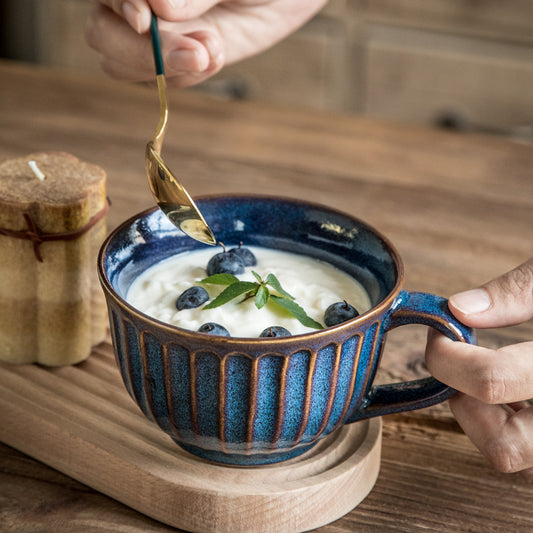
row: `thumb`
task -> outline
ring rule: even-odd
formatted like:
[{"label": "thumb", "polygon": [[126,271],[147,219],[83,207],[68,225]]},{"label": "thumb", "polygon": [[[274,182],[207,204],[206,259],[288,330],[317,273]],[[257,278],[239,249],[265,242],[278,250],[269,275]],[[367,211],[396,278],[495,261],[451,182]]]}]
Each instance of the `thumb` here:
[{"label": "thumb", "polygon": [[484,328],[508,326],[523,322],[533,317],[533,258],[530,259],[513,270],[487,283],[479,288],[455,294],[449,298],[449,307],[453,314],[466,325],[476,328]]}]

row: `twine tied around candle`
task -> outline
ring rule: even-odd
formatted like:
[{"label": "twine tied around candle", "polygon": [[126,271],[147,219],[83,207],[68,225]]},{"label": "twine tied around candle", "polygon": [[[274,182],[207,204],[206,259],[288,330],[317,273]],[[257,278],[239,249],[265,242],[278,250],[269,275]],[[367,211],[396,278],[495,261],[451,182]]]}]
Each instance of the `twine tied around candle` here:
[{"label": "twine tied around candle", "polygon": [[103,208],[92,217],[89,220],[84,226],[73,231],[54,233],[43,233],[37,226],[30,213],[24,212],[23,215],[27,225],[27,230],[16,231],[0,228],[0,235],[21,239],[31,240],[35,256],[39,262],[44,262],[40,250],[40,245],[46,241],[72,240],[87,232],[103,218],[107,212],[111,203],[109,198],[106,198],[106,202]]}]

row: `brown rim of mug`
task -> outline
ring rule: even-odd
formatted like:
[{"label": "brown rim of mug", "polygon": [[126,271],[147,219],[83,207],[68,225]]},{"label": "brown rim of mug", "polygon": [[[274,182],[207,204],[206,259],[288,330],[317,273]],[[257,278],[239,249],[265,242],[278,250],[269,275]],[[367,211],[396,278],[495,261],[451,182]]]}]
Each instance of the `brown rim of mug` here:
[{"label": "brown rim of mug", "polygon": [[144,313],[133,306],[118,294],[105,274],[103,260],[106,251],[114,236],[134,221],[149,215],[160,208],[156,206],[149,208],[127,219],[113,229],[104,241],[99,251],[98,258],[98,274],[106,293],[113,298],[119,306],[124,307],[139,319],[150,323],[169,334],[179,333],[181,337],[189,337],[198,342],[216,339],[220,345],[248,346],[252,343],[262,347],[267,343],[278,346],[298,343],[307,338],[317,340],[326,335],[347,329],[351,329],[354,324],[370,320],[375,316],[379,316],[387,307],[391,306],[401,290],[403,284],[404,274],[403,263],[396,249],[389,240],[383,234],[367,223],[356,217],[319,203],[297,200],[287,197],[264,195],[208,195],[195,198],[195,201],[212,200],[219,198],[274,200],[288,201],[329,211],[353,219],[373,232],[384,244],[394,262],[397,274],[395,283],[390,293],[376,305],[366,312],[343,323],[312,332],[276,338],[242,337],[230,337],[216,336],[185,329],[159,320]]}]

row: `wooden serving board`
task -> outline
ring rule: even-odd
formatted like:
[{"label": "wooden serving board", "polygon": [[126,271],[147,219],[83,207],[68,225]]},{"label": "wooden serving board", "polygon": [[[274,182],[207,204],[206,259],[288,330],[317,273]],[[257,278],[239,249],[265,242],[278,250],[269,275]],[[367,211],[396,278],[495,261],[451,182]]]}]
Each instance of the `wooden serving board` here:
[{"label": "wooden serving board", "polygon": [[81,364],[58,368],[46,368],[36,365],[16,365],[0,364],[0,440],[111,497],[153,518],[186,531],[206,533],[270,533],[306,531],[324,525],[341,517],[360,503],[374,486],[379,472],[381,447],[381,420],[375,419],[345,426],[322,441],[304,455],[280,464],[250,468],[233,468],[204,461],[184,451],[143,415],[127,393],[115,364],[111,344],[103,343],[94,349],[90,358]]}]

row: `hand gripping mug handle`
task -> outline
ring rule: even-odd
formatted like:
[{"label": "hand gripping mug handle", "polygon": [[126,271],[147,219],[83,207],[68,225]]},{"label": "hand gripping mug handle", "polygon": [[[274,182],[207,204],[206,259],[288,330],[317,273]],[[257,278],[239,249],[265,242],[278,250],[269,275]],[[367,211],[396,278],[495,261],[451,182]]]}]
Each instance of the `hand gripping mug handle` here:
[{"label": "hand gripping mug handle", "polygon": [[[405,382],[373,386],[363,404],[348,418],[347,423],[362,419],[431,406],[450,398],[456,391],[432,377]],[[444,334],[452,340],[475,344],[476,340],[473,330],[460,322],[452,315],[448,308],[447,299],[431,294],[426,293],[402,291],[397,298],[383,324],[384,333],[402,325],[415,324],[421,324],[429,326]]]}]

